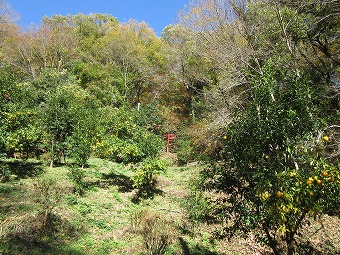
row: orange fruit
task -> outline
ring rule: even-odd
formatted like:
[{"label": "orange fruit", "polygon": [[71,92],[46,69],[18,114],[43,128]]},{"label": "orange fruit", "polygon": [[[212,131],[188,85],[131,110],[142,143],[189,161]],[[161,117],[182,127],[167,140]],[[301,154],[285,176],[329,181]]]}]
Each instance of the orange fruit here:
[{"label": "orange fruit", "polygon": [[328,171],[322,171],[321,174],[322,177],[327,177],[329,175]]},{"label": "orange fruit", "polygon": [[322,185],[322,180],[318,179],[317,181],[317,185],[320,186]]},{"label": "orange fruit", "polygon": [[309,184],[312,184],[314,182],[314,178],[310,177],[309,179],[308,177],[307,184],[311,185]]},{"label": "orange fruit", "polygon": [[278,198],[282,198],[284,195],[284,193],[280,191],[277,191],[276,196]]},{"label": "orange fruit", "polygon": [[329,142],[330,139],[329,138],[326,134],[324,137],[323,135],[323,141],[325,142]]}]

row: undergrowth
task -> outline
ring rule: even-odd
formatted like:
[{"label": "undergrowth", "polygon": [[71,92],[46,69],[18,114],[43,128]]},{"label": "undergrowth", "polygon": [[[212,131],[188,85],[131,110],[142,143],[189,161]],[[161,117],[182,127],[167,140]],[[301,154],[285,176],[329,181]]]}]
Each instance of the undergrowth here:
[{"label": "undergrowth", "polygon": [[[62,166],[51,169],[36,162],[30,166],[26,163],[17,163],[5,162],[4,170],[23,165],[33,173],[26,176],[16,169],[15,177],[10,171],[0,184],[0,254],[13,255],[23,254],[32,255],[48,254],[101,255],[105,254],[168,255],[181,254],[185,255],[262,254],[271,254],[252,239],[245,240],[236,238],[230,241],[214,239],[211,234],[219,227],[212,222],[204,223],[205,217],[213,218],[213,214],[207,215],[209,208],[205,195],[190,189],[191,181],[195,177],[200,166],[180,167],[170,166],[167,172],[159,172],[155,189],[160,191],[150,197],[140,198],[137,203],[135,199],[139,191],[134,185],[135,169],[130,166],[126,166],[95,158],[90,158],[89,167],[72,172],[68,166]],[[339,250],[339,243],[334,240],[340,240],[339,231],[339,219],[335,216],[327,216],[326,218],[315,221],[304,229],[308,237],[303,242],[305,246],[301,248],[314,254],[336,254]]]}]

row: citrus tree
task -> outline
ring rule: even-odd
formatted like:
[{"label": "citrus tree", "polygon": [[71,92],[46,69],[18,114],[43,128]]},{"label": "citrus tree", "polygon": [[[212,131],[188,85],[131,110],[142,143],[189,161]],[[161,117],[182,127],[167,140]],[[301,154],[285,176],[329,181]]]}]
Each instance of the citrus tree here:
[{"label": "citrus tree", "polygon": [[1,67],[0,78],[0,84],[1,82],[0,91],[0,143],[0,154],[6,153],[5,152],[5,146],[6,140],[5,138],[7,133],[8,125],[7,112],[8,114],[9,109],[8,107],[11,101],[11,96],[13,93],[13,86],[11,86],[14,82],[13,75],[12,75],[6,70],[4,71]]},{"label": "citrus tree", "polygon": [[71,114],[72,128],[72,132],[66,139],[67,147],[68,151],[67,154],[72,157],[75,163],[83,167],[87,164],[87,162],[93,151],[93,146],[97,132],[96,131],[96,117],[98,112],[95,108],[96,104],[94,102],[93,98],[89,94],[82,90],[79,90],[76,97],[73,102],[69,110]]},{"label": "citrus tree", "polygon": [[155,131],[152,123],[157,123],[156,113],[148,115],[144,113],[144,108],[139,111],[126,107],[116,108],[108,107],[101,110],[101,114],[97,128],[98,128],[96,140],[94,146],[95,155],[101,158],[106,158],[117,162],[130,163],[135,163],[143,161],[146,158],[153,158],[157,157],[164,146],[164,142],[160,135],[155,134]]},{"label": "citrus tree", "polygon": [[59,87],[47,97],[46,102],[41,105],[40,114],[40,120],[43,132],[43,142],[46,150],[49,152],[51,160],[50,166],[53,167],[54,162],[60,162],[63,156],[64,162],[67,155],[73,157],[77,164],[84,166],[92,151],[91,146],[95,137],[95,127],[94,106],[91,97],[83,90],[79,86],[72,84],[63,86]]},{"label": "citrus tree", "polygon": [[220,219],[229,223],[224,230],[223,235],[232,234],[239,230],[245,233],[255,230],[258,238],[270,246],[276,255],[281,254],[294,254],[296,247],[296,235],[309,215],[317,216],[332,208],[339,203],[340,187],[339,161],[326,156],[327,149],[332,143],[333,135],[324,131],[327,124],[324,118],[325,105],[320,105],[320,96],[327,94],[326,87],[319,86],[312,82],[307,72],[299,70],[293,70],[289,73],[275,66],[275,61],[270,60],[264,65],[261,75],[254,75],[250,89],[250,97],[244,111],[236,113],[236,117],[225,131],[223,148],[217,158],[213,159],[214,163],[202,172],[203,187],[223,193],[223,204],[215,208],[220,215]]},{"label": "citrus tree", "polygon": [[8,157],[14,153],[26,154],[27,158],[29,153],[36,152],[40,139],[40,131],[37,122],[36,110],[34,109],[35,95],[29,86],[25,83],[19,83],[16,79],[11,71],[6,67],[2,66],[0,72],[0,123],[0,154],[7,154]]}]

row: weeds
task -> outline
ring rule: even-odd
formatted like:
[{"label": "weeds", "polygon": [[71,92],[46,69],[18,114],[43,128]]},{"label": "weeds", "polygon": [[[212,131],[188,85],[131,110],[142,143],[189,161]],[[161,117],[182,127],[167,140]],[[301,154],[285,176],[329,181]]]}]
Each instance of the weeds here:
[{"label": "weeds", "polygon": [[81,195],[83,194],[85,189],[84,176],[85,176],[84,171],[83,169],[76,167],[70,167],[69,170],[68,176],[72,183],[73,183],[75,192],[79,195]]},{"label": "weeds", "polygon": [[[198,167],[171,168],[166,175],[162,175],[157,186],[164,192],[151,199],[144,199],[137,205],[130,199],[136,194],[130,177],[135,173],[133,168],[98,159],[90,159],[90,168],[82,170],[87,187],[86,192],[81,196],[72,192],[76,185],[70,180],[70,169],[63,167],[45,170],[43,175],[38,178],[25,177],[23,169],[18,169],[25,164],[7,164],[10,168],[11,173],[22,173],[16,178],[11,177],[6,183],[0,183],[0,254],[14,255],[19,254],[28,255],[53,254],[94,255],[103,254],[118,255],[129,254],[133,255],[195,254],[199,255],[238,254],[269,254],[268,250],[256,243],[254,238],[244,240],[239,237],[228,241],[211,239],[217,228],[214,224],[208,225],[202,222],[213,222],[220,215],[210,209],[211,203],[223,201],[219,194],[203,193],[194,189],[194,182],[188,180],[197,177]],[[300,240],[305,244],[300,254],[339,254],[339,220],[337,216],[324,217],[323,223],[325,227],[321,227],[321,222],[313,222],[303,230],[311,238]],[[34,169],[41,166],[35,162]]]},{"label": "weeds", "polygon": [[144,246],[146,250],[148,255],[160,255],[165,254],[165,250],[170,244],[173,240],[174,234],[174,230],[171,225],[171,221],[167,220],[164,215],[152,211],[148,209],[142,209],[144,210],[139,210],[133,213],[131,217],[131,228],[132,232],[137,234],[141,236],[143,240]]},{"label": "weeds", "polygon": [[43,229],[48,228],[51,222],[53,214],[54,209],[58,204],[63,194],[63,189],[56,184],[56,180],[54,179],[42,177],[37,179],[33,184],[34,190],[33,188],[34,200],[38,207],[38,214],[43,216],[41,224]]},{"label": "weeds", "polygon": [[[17,201],[21,205],[26,205],[22,209],[16,208],[18,210],[8,215],[1,221],[0,234],[0,240],[5,253],[6,254],[31,254],[30,247],[49,249],[50,247],[50,241],[56,239],[55,234],[61,231],[65,231],[71,227],[65,227],[64,221],[60,216],[55,213],[56,208],[59,204],[64,193],[65,193],[65,189],[56,183],[55,179],[44,177],[39,177],[33,182],[28,194],[24,197],[21,197],[21,201]],[[10,208],[14,204],[9,204]],[[28,210],[27,206],[29,206],[30,210]]]},{"label": "weeds", "polygon": [[5,164],[1,162],[0,163],[0,183],[5,182],[8,180],[9,180],[10,176],[10,171],[9,167]]}]

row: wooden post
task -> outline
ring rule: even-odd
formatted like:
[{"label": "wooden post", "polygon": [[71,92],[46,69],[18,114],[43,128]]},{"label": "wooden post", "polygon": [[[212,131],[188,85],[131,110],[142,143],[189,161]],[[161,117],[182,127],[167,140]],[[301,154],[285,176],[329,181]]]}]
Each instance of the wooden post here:
[{"label": "wooden post", "polygon": [[171,141],[175,140],[176,138],[174,134],[166,134],[165,133],[164,138],[166,141],[166,152],[169,153],[170,151],[171,145]]}]

